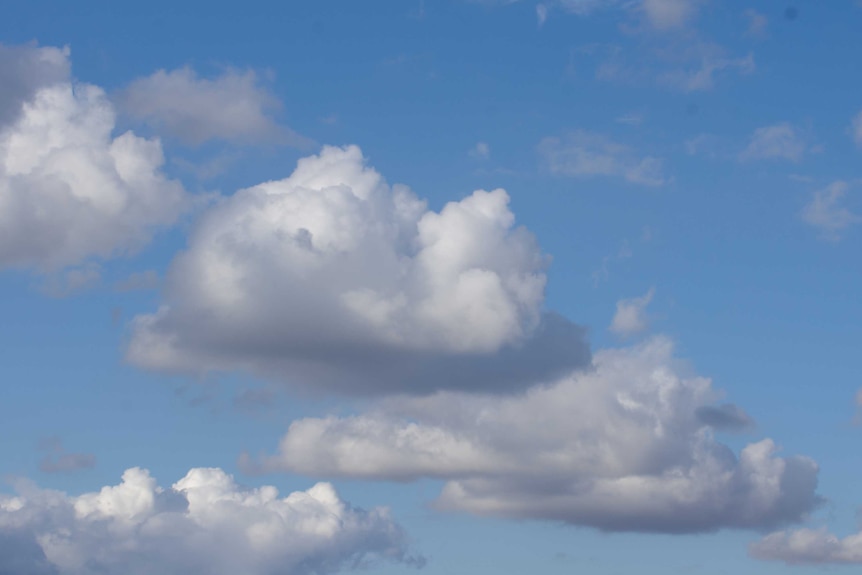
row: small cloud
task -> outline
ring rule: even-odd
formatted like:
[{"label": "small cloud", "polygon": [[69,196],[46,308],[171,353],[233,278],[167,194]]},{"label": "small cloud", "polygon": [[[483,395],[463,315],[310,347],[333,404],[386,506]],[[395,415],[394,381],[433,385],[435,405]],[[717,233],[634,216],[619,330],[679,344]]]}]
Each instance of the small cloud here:
[{"label": "small cloud", "polygon": [[83,265],[71,268],[67,268],[47,277],[42,287],[44,293],[52,297],[59,298],[68,297],[91,289],[97,286],[101,281],[101,265],[90,262]]},{"label": "small cloud", "polygon": [[338,123],[338,116],[335,114],[331,114],[329,115],[324,117],[320,119],[321,123],[322,123],[326,125],[334,125]]},{"label": "small cloud", "polygon": [[538,4],[536,7],[536,11],[538,26],[542,27],[546,21],[548,16],[548,7],[544,4]]},{"label": "small cloud", "polygon": [[642,0],[640,8],[648,23],[658,30],[668,30],[685,26],[696,15],[698,0]]},{"label": "small cloud", "polygon": [[479,160],[486,160],[490,159],[491,153],[490,148],[488,144],[484,142],[478,142],[469,152],[470,157]]},{"label": "small cloud", "polygon": [[768,19],[765,15],[753,9],[747,9],[744,13],[748,23],[746,34],[747,36],[755,38],[762,38],[767,35]]},{"label": "small cloud", "polygon": [[86,469],[91,469],[95,467],[96,461],[95,455],[88,453],[70,453],[66,452],[60,439],[56,437],[41,439],[39,447],[40,450],[50,452],[39,462],[39,468],[42,472],[51,474],[60,473],[69,473]]},{"label": "small cloud", "polygon": [[807,146],[799,130],[786,121],[773,125],[759,128],[755,130],[746,149],[739,156],[739,160],[744,161],[767,159],[780,159],[798,162],[805,154]]},{"label": "small cloud", "polygon": [[654,287],[641,297],[617,301],[616,311],[609,329],[612,332],[622,337],[629,337],[647,330],[649,326],[649,321],[646,312],[646,308],[651,301],[654,295]]},{"label": "small cloud", "polygon": [[581,178],[598,176],[619,177],[631,183],[655,187],[663,185],[669,180],[663,175],[663,163],[661,159],[650,156],[639,157],[628,147],[617,143],[600,134],[579,130],[563,138],[551,137],[545,138],[539,145],[539,151],[549,171],[554,174]]},{"label": "small cloud", "polygon": [[854,140],[857,145],[862,146],[862,111],[860,111],[853,119],[851,123],[851,133]]},{"label": "small cloud", "polygon": [[116,291],[122,292],[139,291],[147,291],[157,289],[160,283],[159,273],[154,270],[145,270],[145,271],[133,273],[126,278],[116,283],[114,287]]},{"label": "small cloud", "polygon": [[631,126],[639,126],[643,123],[644,117],[642,113],[632,112],[618,117],[614,120],[618,123]]},{"label": "small cloud", "polygon": [[844,199],[849,186],[846,182],[837,181],[825,188],[814,193],[812,199],[802,210],[802,218],[804,222],[820,230],[824,238],[834,241],[839,240],[842,233],[848,228],[862,222],[862,217],[842,205]]},{"label": "small cloud", "polygon": [[741,408],[733,404],[724,404],[719,406],[702,406],[696,410],[696,415],[699,421],[708,426],[721,431],[744,431],[754,427],[754,420]]},{"label": "small cloud", "polygon": [[196,146],[208,141],[217,140],[246,144],[278,143],[307,149],[313,142],[277,122],[275,115],[281,108],[281,103],[260,81],[257,74],[251,70],[228,69],[215,78],[202,78],[191,68],[185,67],[170,71],[160,70],[147,77],[134,80],[119,96],[122,109],[131,116],[171,135],[188,144]]}]

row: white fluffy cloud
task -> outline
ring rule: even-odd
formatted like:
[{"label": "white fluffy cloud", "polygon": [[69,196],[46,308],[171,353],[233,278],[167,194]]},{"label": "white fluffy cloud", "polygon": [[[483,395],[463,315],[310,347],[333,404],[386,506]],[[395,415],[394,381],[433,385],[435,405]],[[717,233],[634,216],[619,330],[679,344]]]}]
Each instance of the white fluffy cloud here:
[{"label": "white fluffy cloud", "polygon": [[652,186],[659,186],[668,182],[663,173],[663,161],[651,156],[639,157],[628,147],[617,143],[600,134],[579,130],[568,134],[565,138],[551,137],[546,138],[539,144],[539,151],[550,173],[574,177],[588,177],[599,176],[620,177],[631,183]]},{"label": "white fluffy cloud", "polygon": [[824,529],[801,529],[792,531],[781,531],[770,534],[750,546],[749,550],[752,556],[763,560],[780,561],[790,564],[862,564],[862,532],[851,535],[842,539]]},{"label": "white fluffy cloud", "polygon": [[783,159],[796,162],[802,158],[806,151],[806,144],[802,135],[799,130],[789,123],[783,122],[773,125],[759,128],[754,131],[746,148],[740,155],[740,160],[775,159]]},{"label": "white fluffy cloud", "polygon": [[654,295],[654,289],[650,289],[646,294],[640,297],[628,299],[624,299],[617,302],[616,311],[609,329],[618,335],[625,337],[637,334],[646,330],[649,326],[649,320],[646,314],[646,309]]},{"label": "white fluffy cloud", "polygon": [[242,489],[221,469],[195,468],[169,489],[160,488],[146,470],[135,468],[125,471],[120,485],[104,487],[98,492],[72,496],[22,483],[17,496],[0,496],[0,572],[9,573],[72,575],[94,575],[103,573],[185,575],[260,575],[329,573],[383,559],[421,564],[421,559],[408,556],[405,534],[383,507],[364,512],[342,501],[330,484],[319,483],[307,491],[293,493],[281,499],[274,487]]},{"label": "white fluffy cloud", "polygon": [[648,22],[654,27],[659,30],[665,30],[682,27],[693,17],[696,12],[698,0],[642,0],[641,4],[641,8]]},{"label": "white fluffy cloud", "polygon": [[133,116],[188,143],[195,145],[214,139],[246,143],[280,142],[301,147],[307,146],[311,142],[279,124],[274,115],[281,107],[280,101],[263,86],[254,72],[229,69],[214,79],[201,78],[190,68],[186,67],[170,71],[160,70],[149,76],[133,81],[121,95],[120,100],[123,110]]},{"label": "white fluffy cloud", "polygon": [[820,231],[826,239],[837,240],[846,229],[862,222],[862,216],[855,213],[843,205],[849,186],[846,182],[837,181],[823,189],[815,192],[810,201],[802,210],[802,220]]},{"label": "white fluffy cloud", "polygon": [[[378,172],[366,166],[360,149],[353,146],[344,148],[325,147],[319,155],[300,160],[292,176],[239,191],[204,214],[190,238],[188,249],[176,258],[166,278],[165,303],[156,313],[136,318],[128,358],[139,365],[156,369],[199,371],[241,368],[293,382],[337,386],[355,394],[394,386],[487,385],[487,374],[471,384],[476,368],[497,374],[501,367],[493,357],[515,364],[503,377],[523,378],[526,363],[539,370],[586,357],[578,330],[542,313],[546,260],[529,231],[515,226],[505,190],[478,191],[433,213],[406,186],[389,186]],[[557,336],[568,339],[573,347],[554,349]]]},{"label": "white fluffy cloud", "polygon": [[15,50],[19,60],[1,56],[2,75],[28,75],[20,84],[27,84],[34,71],[21,66],[7,66],[10,61],[41,62],[49,69],[38,88],[20,93],[26,98],[13,105],[7,103],[9,123],[0,125],[0,267],[19,266],[49,269],[78,264],[90,257],[106,258],[141,247],[147,243],[155,229],[172,224],[190,205],[190,200],[180,184],[165,177],[160,170],[164,161],[159,141],[140,138],[130,131],[114,137],[115,110],[99,87],[74,82],[59,72],[68,71],[68,51],[31,47]]},{"label": "white fluffy cloud", "polygon": [[738,407],[713,405],[718,396],[707,379],[693,375],[674,356],[671,341],[656,336],[633,348],[598,351],[592,370],[572,373],[552,384],[534,387],[517,396],[495,396],[445,392],[423,398],[389,398],[367,413],[346,417],[308,418],[295,421],[282,440],[277,454],[257,460],[244,456],[243,463],[248,469],[281,470],[314,475],[400,481],[431,477],[447,480],[436,506],[486,515],[552,520],[616,531],[697,532],[726,528],[761,528],[799,520],[816,506],[817,464],[804,457],[778,458],[776,445],[768,439],[746,446],[738,456],[714,438],[715,429],[738,428],[745,415]]}]

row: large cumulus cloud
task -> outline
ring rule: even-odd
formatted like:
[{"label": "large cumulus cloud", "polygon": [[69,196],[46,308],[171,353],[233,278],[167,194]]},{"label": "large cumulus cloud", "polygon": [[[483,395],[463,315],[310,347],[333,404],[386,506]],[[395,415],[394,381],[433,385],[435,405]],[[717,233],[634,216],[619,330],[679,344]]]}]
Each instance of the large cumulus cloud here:
[{"label": "large cumulus cloud", "polygon": [[422,559],[408,555],[405,534],[383,507],[366,511],[354,508],[340,499],[330,484],[319,483],[307,491],[293,493],[280,499],[275,488],[242,489],[221,469],[195,468],[169,489],[160,488],[146,470],[135,468],[127,470],[120,485],[104,487],[98,492],[72,496],[22,483],[16,496],[0,496],[0,573],[75,575],[114,573],[128,575],[173,574],[237,575],[322,574],[386,559],[421,565]]},{"label": "large cumulus cloud", "polygon": [[672,343],[664,337],[654,337],[635,347],[600,351],[595,356],[593,370],[572,373],[551,384],[533,387],[521,395],[499,396],[445,392],[423,398],[389,398],[370,411],[355,416],[301,419],[292,424],[275,455],[254,460],[246,455],[243,462],[250,470],[299,472],[310,475],[400,481],[431,477],[447,480],[436,506],[492,516],[554,520],[611,531],[700,532],[728,528],[762,528],[800,520],[818,504],[816,463],[804,457],[779,458],[776,445],[767,439],[746,446],[738,455],[715,439],[712,419],[701,416],[719,397],[708,379],[693,375],[674,357]]},{"label": "large cumulus cloud", "polygon": [[192,372],[241,368],[290,382],[354,393],[472,387],[512,388],[546,378],[585,361],[589,354],[580,329],[558,316],[542,313],[546,259],[528,230],[516,226],[505,190],[478,191],[435,212],[403,185],[389,186],[380,174],[366,165],[359,147],[324,147],[319,155],[302,159],[290,177],[239,191],[204,214],[190,238],[188,249],[174,260],[167,278],[164,305],[155,313],[136,318],[128,351],[129,360],[144,367]]},{"label": "large cumulus cloud", "polygon": [[14,266],[48,269],[79,264],[88,258],[105,258],[139,248],[148,242],[154,230],[173,223],[191,203],[181,184],[167,178],[160,170],[164,160],[160,141],[141,138],[129,131],[114,137],[115,119],[114,107],[99,87],[70,80],[68,50],[29,46],[0,49],[0,79],[8,81],[11,88],[0,96],[0,268]]}]

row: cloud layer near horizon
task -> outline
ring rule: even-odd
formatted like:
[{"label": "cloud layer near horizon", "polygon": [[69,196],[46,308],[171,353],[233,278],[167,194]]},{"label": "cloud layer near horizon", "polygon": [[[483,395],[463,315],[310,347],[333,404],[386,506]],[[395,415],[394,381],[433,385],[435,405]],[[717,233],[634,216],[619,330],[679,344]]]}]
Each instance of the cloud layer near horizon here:
[{"label": "cloud layer near horizon", "polygon": [[204,213],[190,237],[188,248],[175,259],[166,278],[163,305],[156,313],[135,318],[128,353],[129,360],[146,368],[191,372],[244,369],[263,376],[314,389],[361,395],[394,391],[424,393],[438,388],[508,389],[527,386],[588,362],[589,354],[581,329],[559,316],[543,312],[546,258],[529,231],[516,225],[505,190],[476,191],[434,213],[404,185],[389,186],[379,173],[367,166],[359,147],[324,147],[320,154],[302,159],[290,177],[241,190]]},{"label": "cloud layer near horizon", "polygon": [[34,575],[93,575],[103,573],[122,573],[126,575],[234,575],[323,574],[387,559],[421,566],[423,560],[408,555],[405,535],[384,507],[366,511],[348,506],[328,483],[319,483],[310,489],[279,498],[276,488],[242,489],[221,469],[196,468],[169,489],[160,488],[146,470],[134,468],[125,471],[120,485],[103,487],[100,491],[77,496],[41,489],[27,483],[19,484],[17,496],[0,495],[0,572]]},{"label": "cloud layer near horizon", "polygon": [[497,396],[444,392],[425,398],[388,398],[366,413],[345,417],[308,418],[295,421],[281,442],[278,454],[255,461],[246,456],[242,462],[248,470],[297,472],[313,476],[408,482],[429,476],[447,481],[435,506],[483,515],[552,520],[606,530],[678,533],[711,531],[724,528],[763,528],[799,521],[818,505],[816,463],[804,457],[777,457],[777,447],[769,438],[746,446],[738,456],[714,437],[716,430],[737,430],[751,421],[739,407],[713,405],[719,397],[708,379],[691,374],[673,354],[673,344],[664,337],[654,337],[635,347],[596,352],[592,370],[572,373],[551,384],[535,387],[518,396]]}]

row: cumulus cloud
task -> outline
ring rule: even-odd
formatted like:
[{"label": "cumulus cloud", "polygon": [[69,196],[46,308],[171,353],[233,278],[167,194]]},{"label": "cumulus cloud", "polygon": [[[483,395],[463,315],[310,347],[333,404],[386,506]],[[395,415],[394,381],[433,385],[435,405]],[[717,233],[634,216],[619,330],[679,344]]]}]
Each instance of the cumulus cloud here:
[{"label": "cumulus cloud", "polygon": [[806,145],[803,137],[797,128],[786,122],[759,128],[754,131],[746,148],[740,155],[742,161],[764,159],[783,159],[795,162],[800,160],[806,152]]},{"label": "cumulus cloud", "polygon": [[837,181],[823,189],[815,192],[810,201],[802,210],[802,218],[804,222],[818,229],[826,239],[838,240],[846,229],[862,222],[862,216],[855,213],[843,205],[849,186],[846,182]]},{"label": "cumulus cloud", "polygon": [[628,147],[617,143],[602,135],[581,130],[577,130],[562,138],[556,137],[545,138],[539,145],[539,151],[546,167],[553,174],[580,178],[597,176],[618,177],[631,183],[649,186],[659,186],[668,182],[663,173],[663,160],[650,156],[639,157]]},{"label": "cumulus cloud", "polygon": [[143,367],[190,372],[243,369],[299,385],[359,394],[394,390],[423,392],[440,387],[499,387],[523,386],[589,360],[581,329],[542,310],[547,260],[526,228],[516,227],[505,190],[478,191],[434,213],[404,185],[389,186],[378,172],[366,166],[360,149],[353,146],[344,148],[325,147],[319,155],[301,159],[291,177],[241,190],[204,213],[191,236],[187,250],[175,259],[165,280],[165,302],[156,313],[135,318],[127,358]]},{"label": "cumulus cloud", "polygon": [[424,398],[388,398],[368,412],[346,417],[306,418],[292,423],[276,454],[255,459],[245,455],[242,462],[250,470],[287,471],[313,475],[404,482],[432,476],[446,481],[436,507],[494,516],[553,520],[611,531],[702,532],[726,528],[763,528],[800,520],[820,502],[815,493],[818,467],[805,457],[778,457],[776,445],[768,439],[748,445],[737,455],[715,439],[714,421],[702,409],[712,407],[717,396],[709,379],[693,375],[674,357],[672,342],[657,336],[633,348],[603,350],[596,354],[592,370],[576,372],[514,397],[443,392]]},{"label": "cumulus cloud", "polygon": [[0,85],[3,89],[0,93],[0,126],[5,126],[14,122],[22,115],[24,103],[31,101],[39,90],[51,85],[67,81],[70,75],[69,48],[39,47],[35,44],[20,46],[8,46],[0,44]]},{"label": "cumulus cloud", "polygon": [[792,531],[781,531],[770,534],[750,546],[749,551],[753,557],[764,560],[781,561],[790,564],[862,564],[862,532],[851,535],[842,539],[824,529],[801,529]]},{"label": "cumulus cloud", "polygon": [[274,114],[281,109],[281,102],[261,84],[255,71],[228,69],[214,79],[201,78],[189,66],[171,71],[160,70],[149,76],[135,80],[120,95],[121,108],[133,117],[146,122],[189,144],[198,145],[211,139],[243,143],[283,143],[303,148],[311,145],[310,141],[278,123]]},{"label": "cumulus cloud", "polygon": [[130,131],[114,137],[115,111],[104,92],[98,87],[73,81],[68,78],[69,52],[46,48],[26,47],[0,50],[0,77],[12,79],[13,97],[24,97],[14,108],[4,102],[8,123],[0,124],[0,267],[19,266],[45,270],[80,264],[88,258],[106,258],[140,248],[148,242],[156,229],[173,224],[179,215],[190,207],[191,201],[180,184],[165,177],[161,170],[163,155],[159,141],[140,138]]},{"label": "cumulus cloud", "polygon": [[19,483],[17,496],[0,496],[0,572],[69,575],[93,575],[105,573],[136,575],[164,574],[261,575],[330,573],[384,559],[421,565],[422,559],[408,555],[406,536],[384,507],[365,511],[343,502],[329,483],[319,483],[310,489],[280,498],[275,487],[241,488],[221,469],[195,468],[169,489],[160,488],[146,470],[134,468],[125,471],[120,485],[103,487],[100,491],[77,496],[41,489],[27,483]]},{"label": "cumulus cloud", "polygon": [[631,336],[644,331],[649,328],[649,320],[646,313],[646,308],[651,301],[654,295],[654,289],[650,289],[646,294],[640,297],[620,300],[616,305],[616,311],[609,329],[616,334],[625,337]]}]

